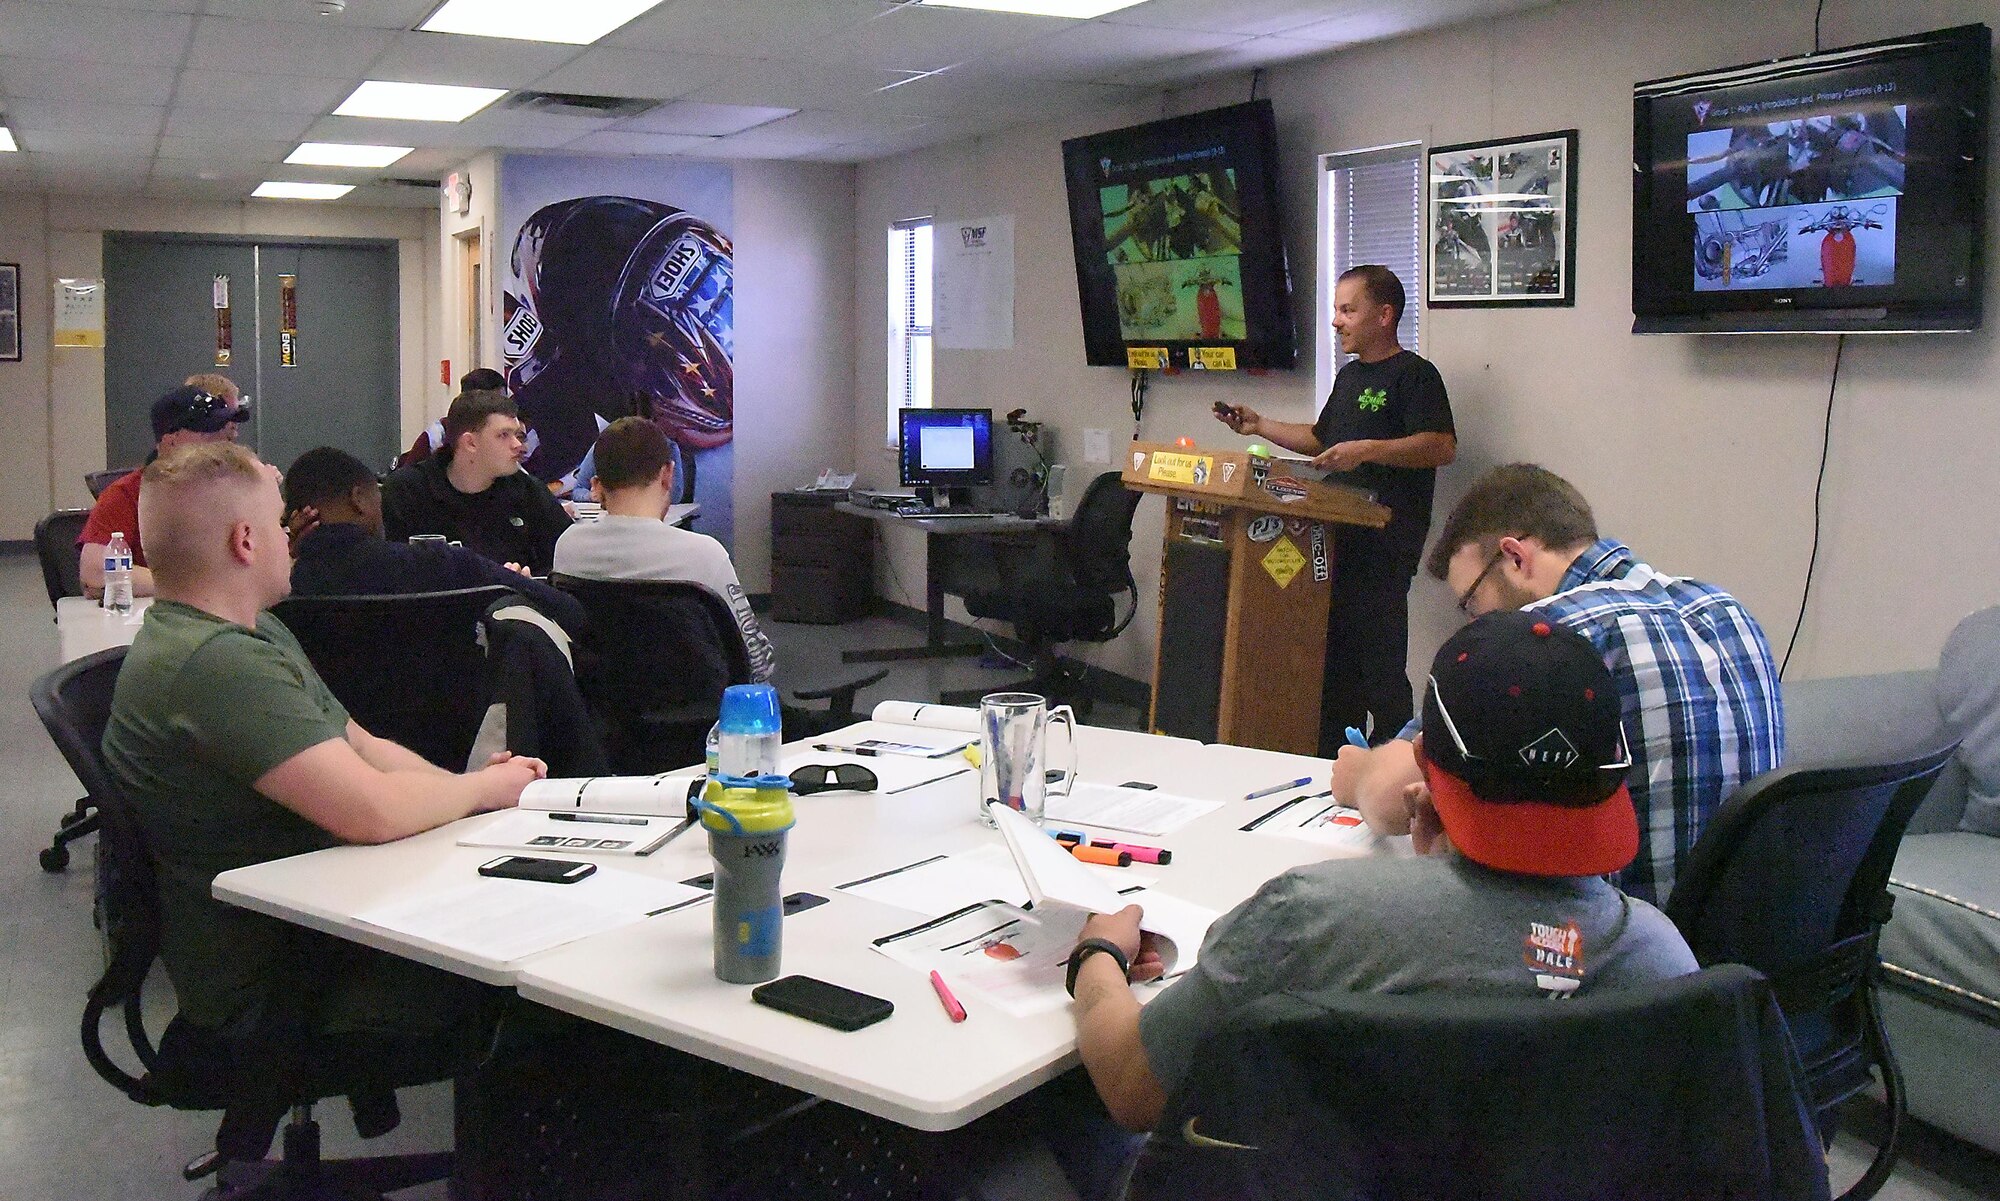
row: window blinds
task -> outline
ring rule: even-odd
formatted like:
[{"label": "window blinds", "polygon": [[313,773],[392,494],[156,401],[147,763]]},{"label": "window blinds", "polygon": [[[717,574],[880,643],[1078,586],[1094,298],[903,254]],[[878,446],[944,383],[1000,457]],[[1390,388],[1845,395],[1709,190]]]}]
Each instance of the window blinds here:
[{"label": "window blinds", "polygon": [[903,407],[929,407],[931,400],[932,226],[928,218],[895,223],[888,231],[888,444],[895,445],[898,424],[895,413]]},{"label": "window blinds", "polygon": [[1421,300],[1424,291],[1422,203],[1424,195],[1421,148],[1410,146],[1328,157],[1331,202],[1329,239],[1333,254],[1325,284],[1330,290],[1341,273],[1356,265],[1377,263],[1392,269],[1403,282],[1407,299],[1397,333],[1403,346],[1418,349]]}]

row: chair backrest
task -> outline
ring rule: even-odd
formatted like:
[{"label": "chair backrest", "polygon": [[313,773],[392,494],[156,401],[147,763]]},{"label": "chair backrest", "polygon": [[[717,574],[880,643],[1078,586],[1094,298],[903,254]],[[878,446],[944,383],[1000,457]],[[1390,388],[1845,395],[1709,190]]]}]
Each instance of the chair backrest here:
[{"label": "chair backrest", "polygon": [[723,688],[751,683],[750,652],[736,629],[736,621],[719,595],[689,580],[593,580],[557,573],[549,581],[577,599],[591,623],[583,643],[591,656],[578,666],[578,677],[591,704],[631,713],[688,707],[721,711]]},{"label": "chair backrest", "polygon": [[52,512],[36,523],[33,536],[46,588],[52,606],[62,597],[83,595],[79,574],[79,553],[77,542],[88,519],[89,509],[65,509]]},{"label": "chair backrest", "polygon": [[1119,472],[1103,472],[1090,482],[1069,524],[1064,551],[1073,577],[1081,587],[1110,595],[1136,588],[1130,565],[1129,547],[1134,513],[1144,494],[1123,487]]},{"label": "chair backrest", "polygon": [[88,472],[84,474],[84,480],[93,498],[100,497],[105,489],[138,468],[127,467]]},{"label": "chair backrest", "polygon": [[[159,951],[162,920],[153,865],[145,847],[134,812],[106,766],[100,746],[110,715],[117,677],[128,648],[116,647],[74,660],[42,676],[31,688],[31,701],[46,730],[97,808],[99,825],[97,917],[111,952],[105,971],[89,993],[81,1035],[86,1056],[99,1075],[135,1099],[149,1104],[157,1100],[143,1081],[122,1070],[103,1048],[98,1022],[106,1010],[137,1001],[146,976]],[[126,1007],[126,1028],[141,1062],[150,1070],[155,1054],[135,1003]]]},{"label": "chair backrest", "polygon": [[1804,1082],[1767,983],[1753,970],[1730,965],[1649,986],[1610,990],[1561,1002],[1445,995],[1279,994],[1247,1007],[1199,1048],[1188,1077],[1171,1098],[1132,1176],[1132,1201],[1256,1198],[1598,1199],[1654,1197],[1827,1198],[1827,1174],[1803,1095]]},{"label": "chair backrest", "polygon": [[1746,963],[1771,977],[1803,1057],[1813,1064],[1832,1041],[1858,1041],[1860,1016],[1847,1002],[1873,963],[1875,936],[1890,914],[1889,875],[1908,821],[1955,749],[1946,745],[1906,760],[1876,764],[1786,767],[1763,774],[1745,784],[1717,810],[1681,868],[1665,908],[1701,964]]},{"label": "chair backrest", "polygon": [[464,770],[488,702],[485,615],[496,601],[514,601],[518,595],[503,586],[493,585],[441,592],[370,596],[292,596],[272,609],[297,638],[312,664],[352,717],[370,733],[393,740],[448,771]]}]

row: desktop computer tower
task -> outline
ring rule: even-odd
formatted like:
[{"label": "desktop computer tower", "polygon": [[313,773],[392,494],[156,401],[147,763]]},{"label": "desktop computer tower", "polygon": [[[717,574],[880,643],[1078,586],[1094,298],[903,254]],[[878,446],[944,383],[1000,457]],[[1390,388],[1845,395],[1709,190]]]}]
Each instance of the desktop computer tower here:
[{"label": "desktop computer tower", "polygon": [[992,434],[994,481],[993,485],[971,489],[974,507],[993,512],[1038,515],[1046,511],[1045,473],[1048,465],[1055,461],[1053,429],[1035,421],[1011,425],[996,417]]}]

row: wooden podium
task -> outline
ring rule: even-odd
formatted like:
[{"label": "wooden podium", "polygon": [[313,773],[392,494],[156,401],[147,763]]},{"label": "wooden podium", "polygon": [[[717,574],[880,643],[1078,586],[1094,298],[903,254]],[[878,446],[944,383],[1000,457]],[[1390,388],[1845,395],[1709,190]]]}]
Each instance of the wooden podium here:
[{"label": "wooden podium", "polygon": [[1150,729],[1158,733],[1309,755],[1317,754],[1327,618],[1335,579],[1330,522],[1383,528],[1391,512],[1362,492],[1292,473],[1303,462],[1265,458],[1245,452],[1134,442],[1127,449],[1121,478],[1127,488],[1168,497]]}]

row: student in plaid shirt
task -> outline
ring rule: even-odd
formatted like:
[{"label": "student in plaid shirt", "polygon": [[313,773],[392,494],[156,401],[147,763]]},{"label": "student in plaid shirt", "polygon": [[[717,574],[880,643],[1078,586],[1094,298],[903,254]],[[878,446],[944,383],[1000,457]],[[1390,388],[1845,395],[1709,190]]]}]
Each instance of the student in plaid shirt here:
[{"label": "student in plaid shirt", "polygon": [[[1691,849],[1710,814],[1741,783],[1780,764],[1784,729],[1777,672],[1760,625],[1733,596],[1708,584],[1660,574],[1616,540],[1599,538],[1588,503],[1570,483],[1531,463],[1497,467],[1472,488],[1447,519],[1425,565],[1431,575],[1449,584],[1468,619],[1501,609],[1530,609],[1584,636],[1602,653],[1621,694],[1623,716],[1634,761],[1628,783],[1640,819],[1641,853],[1616,881],[1627,894],[1661,905],[1671,892],[1678,862]],[[1335,796],[1355,799],[1376,831],[1408,832],[1411,788],[1420,780],[1406,740],[1374,750],[1343,749],[1332,774]]]}]

